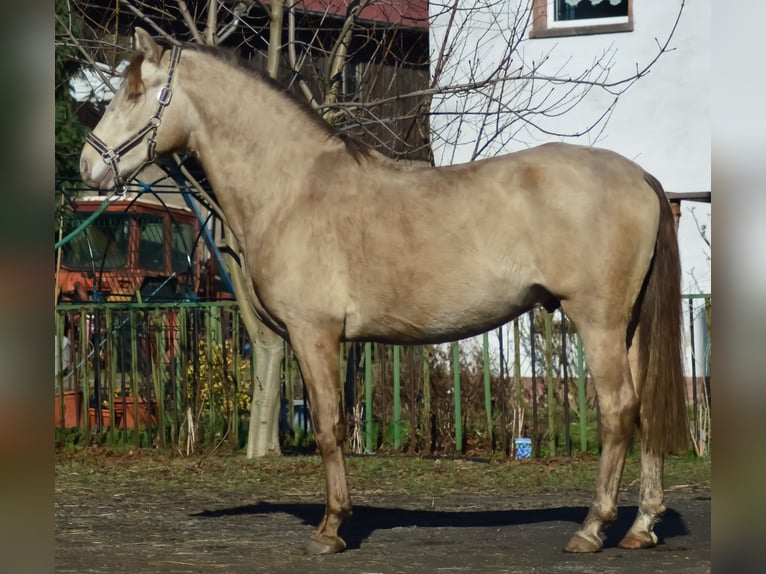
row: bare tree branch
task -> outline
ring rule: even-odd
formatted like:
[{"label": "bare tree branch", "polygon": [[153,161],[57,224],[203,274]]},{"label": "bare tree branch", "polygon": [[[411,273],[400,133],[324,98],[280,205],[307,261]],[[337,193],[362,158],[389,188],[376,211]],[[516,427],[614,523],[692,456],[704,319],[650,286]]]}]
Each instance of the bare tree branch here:
[{"label": "bare tree branch", "polygon": [[271,0],[271,12],[269,42],[267,65],[267,72],[270,77],[276,79],[279,71],[279,61],[282,45],[283,18],[284,12],[284,0]]},{"label": "bare tree branch", "polygon": [[352,0],[348,7],[347,14],[337,40],[334,45],[330,57],[330,70],[326,79],[325,86],[324,109],[327,110],[323,115],[330,123],[334,123],[331,114],[326,106],[337,101],[340,89],[341,81],[340,74],[343,68],[346,64],[349,45],[351,41],[353,31],[353,27],[361,10],[367,6],[369,0]]},{"label": "bare tree branch", "polygon": [[119,0],[120,4],[126,6],[129,10],[135,14],[158,34],[165,39],[175,45],[181,44],[173,35],[166,32],[142,11],[134,5],[128,0]]},{"label": "bare tree branch", "polygon": [[224,8],[230,13],[231,19],[224,27],[219,30],[217,37],[217,46],[224,42],[227,38],[242,26],[243,22],[243,18],[251,9],[256,3],[252,0],[238,2],[233,9]]},{"label": "bare tree branch", "polygon": [[217,39],[217,32],[218,10],[219,0],[208,0],[208,7],[207,26],[205,36],[205,40],[208,45],[215,46]]},{"label": "bare tree branch", "polygon": [[112,92],[116,91],[112,85],[110,80],[104,73],[100,66],[97,65],[88,51],[84,49],[80,41],[72,33],[70,27],[66,26],[58,14],[56,14],[56,18],[67,33],[67,35],[73,44],[83,56],[85,60],[89,65],[89,68],[93,70],[99,77],[105,86],[107,86]]},{"label": "bare tree branch", "polygon": [[293,72],[293,78],[290,83],[297,81],[299,88],[310,105],[316,109],[318,105],[316,98],[307,84],[300,75],[303,60],[302,58],[300,64],[297,60],[296,49],[294,0],[287,0],[286,8],[288,13],[288,55],[291,68]]},{"label": "bare tree branch", "polygon": [[195,22],[190,13],[186,4],[185,0],[177,0],[180,11],[184,21],[191,33],[195,41],[196,42],[201,44],[204,43],[203,39]]},{"label": "bare tree branch", "polygon": [[[653,40],[655,48],[649,59],[627,70],[614,45],[607,46],[578,69],[577,58],[562,58],[558,43],[531,61],[528,32],[533,14],[529,2],[498,0],[479,0],[469,6],[456,0],[430,3],[431,38],[423,28],[424,41],[419,46],[412,31],[393,25],[368,25],[363,19],[368,5],[385,5],[392,14],[404,12],[398,0],[361,0],[350,2],[344,15],[332,13],[328,3],[321,14],[300,12],[294,0],[276,0],[267,6],[260,0],[183,0],[159,4],[133,0],[120,0],[118,4],[158,35],[174,42],[174,22],[182,21],[194,42],[226,45],[265,63],[268,76],[290,79],[286,83],[301,94],[324,118],[393,157],[424,153],[430,142],[436,145],[460,145],[473,157],[496,154],[511,143],[532,143],[545,138],[587,136],[592,143],[599,140],[622,95],[652,70],[659,60],[673,49],[672,42],[686,3],[681,1],[667,34]],[[116,11],[113,17],[90,20],[89,40],[80,44],[84,64],[95,69],[97,49],[122,51],[116,31],[119,18]],[[81,14],[91,14],[92,0],[71,0]],[[598,109],[580,104],[597,97],[601,100]],[[278,73],[280,66],[287,66],[291,74]],[[430,46],[431,59],[424,53]],[[446,117],[453,121],[432,121]],[[590,111],[576,114],[577,108]]]}]

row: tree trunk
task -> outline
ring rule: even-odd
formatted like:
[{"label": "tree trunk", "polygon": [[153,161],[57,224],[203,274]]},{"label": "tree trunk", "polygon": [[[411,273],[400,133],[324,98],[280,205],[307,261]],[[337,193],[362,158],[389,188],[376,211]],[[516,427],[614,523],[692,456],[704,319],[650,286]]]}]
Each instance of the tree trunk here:
[{"label": "tree trunk", "polygon": [[248,434],[247,457],[251,458],[281,453],[279,440],[280,382],[280,368],[284,352],[283,340],[259,321],[257,321],[253,343],[255,365],[255,377]]},{"label": "tree trunk", "polygon": [[[281,454],[279,439],[280,377],[280,366],[284,351],[282,339],[267,327],[258,319],[250,302],[255,296],[251,283],[245,280],[249,275],[244,267],[244,258],[240,257],[241,265],[228,254],[225,254],[226,266],[230,274],[235,295],[240,309],[240,313],[253,345],[253,359],[255,363],[255,377],[251,405],[247,449],[247,458],[261,457],[270,454]],[[238,243],[232,233],[227,233],[227,241],[236,253],[240,253]]]}]

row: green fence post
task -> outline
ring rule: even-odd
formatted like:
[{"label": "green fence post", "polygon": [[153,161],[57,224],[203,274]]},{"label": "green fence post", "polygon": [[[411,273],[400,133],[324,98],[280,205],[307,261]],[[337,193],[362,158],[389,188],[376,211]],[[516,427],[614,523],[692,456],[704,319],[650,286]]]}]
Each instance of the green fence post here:
[{"label": "green fence post", "polygon": [[482,351],[483,373],[485,407],[485,411],[487,420],[487,429],[491,448],[493,444],[493,423],[491,397],[491,385],[489,351],[489,333],[485,332],[482,336]]},{"label": "green fence post", "polygon": [[211,447],[215,446],[212,441],[215,435],[216,415],[215,408],[213,374],[213,346],[215,337],[215,333],[213,325],[213,315],[210,308],[204,309],[205,313],[205,323],[206,371],[207,396],[209,404],[208,412],[209,412],[208,428],[209,436],[211,440]]},{"label": "green fence post", "polygon": [[216,345],[222,343],[222,331],[221,308],[215,305],[207,306],[210,322],[209,322],[211,333],[210,335],[212,343]]},{"label": "green fence post", "polygon": [[[156,319],[158,327],[157,331],[157,353],[154,378],[155,396],[157,407],[156,417],[158,422],[156,431],[159,437],[160,447],[166,448],[166,440],[164,424],[164,388],[166,347],[167,323],[171,311],[167,309],[163,309],[156,312]],[[151,404],[150,402],[146,405],[151,413]],[[151,424],[150,417],[147,421],[147,427]]]},{"label": "green fence post", "polygon": [[[58,352],[58,359],[56,367],[57,377],[56,383],[59,390],[58,400],[56,407],[59,412],[60,427],[65,429],[65,405],[64,400],[65,394],[63,364],[64,366],[63,347],[63,339],[65,335],[64,322],[65,324],[65,313],[57,311],[55,314],[56,330],[56,344]],[[72,343],[70,340],[70,360],[71,356]],[[62,445],[63,443],[63,433],[62,436]]]},{"label": "green fence post", "polygon": [[364,346],[365,360],[365,448],[370,454],[373,450],[372,422],[373,424],[372,407],[372,344],[366,341]]},{"label": "green fence post", "polygon": [[426,444],[425,447],[430,451],[433,440],[431,418],[431,399],[430,376],[430,349],[427,345],[421,348],[422,352],[423,386],[423,433]]},{"label": "green fence post", "polygon": [[[522,423],[523,417],[526,411],[523,402],[523,383],[521,373],[521,340],[519,319],[517,317],[513,322],[514,348],[514,379],[516,386],[516,394],[515,407],[513,410],[513,427],[520,437],[525,435]],[[504,447],[504,452],[508,451],[511,445],[507,444]],[[533,381],[532,391],[535,392],[536,388]]]},{"label": "green fence post", "polygon": [[240,339],[239,319],[238,308],[233,305],[229,308],[232,330],[232,343],[231,347],[233,374],[233,394],[234,398],[233,403],[232,426],[231,430],[233,435],[232,442],[235,448],[239,448],[239,434],[240,412],[239,397],[241,385],[240,374],[240,347],[239,343]]},{"label": "green fence post", "polygon": [[114,402],[114,389],[117,379],[117,346],[114,342],[118,332],[113,326],[114,321],[111,308],[107,307],[105,311],[106,333],[106,342],[105,355],[108,359],[107,394],[109,417],[110,422],[109,429],[109,435],[111,443],[114,444],[116,440],[116,432]]},{"label": "green fence post", "polygon": [[563,397],[565,441],[566,456],[571,457],[572,453],[571,422],[570,411],[569,388],[570,381],[568,365],[567,342],[567,318],[563,310],[564,309],[560,309],[560,313],[561,321],[560,325],[561,339],[561,374],[563,382],[564,399]]},{"label": "green fence post", "polygon": [[461,407],[461,391],[460,368],[460,351],[458,342],[452,342],[452,361],[453,379],[454,401],[455,423],[455,435],[456,453],[462,452],[463,448],[463,433]]},{"label": "green fence post", "polygon": [[554,408],[553,371],[552,330],[552,314],[546,311],[544,315],[545,345],[545,373],[547,389],[548,435],[549,433],[549,456],[556,456],[556,440],[555,431]]},{"label": "green fence post", "polygon": [[387,351],[388,345],[381,343],[372,343],[373,363],[377,360],[377,367],[373,369],[374,381],[377,381],[379,391],[378,392],[378,426],[381,446],[389,446],[389,435],[388,430],[391,419],[388,418],[389,412],[386,375],[387,373]]},{"label": "green fence post", "polygon": [[[695,319],[694,314],[694,299],[691,297],[687,298],[689,318],[689,340],[691,355],[690,365],[691,369],[692,395],[692,421],[695,432],[699,429],[698,408],[697,383],[697,375],[696,370],[697,356],[695,339],[694,322]],[[698,437],[694,436],[695,444]]]},{"label": "green fence post", "polygon": [[80,335],[78,359],[80,360],[80,369],[78,369],[80,376],[79,385],[76,385],[75,390],[78,386],[82,389],[83,399],[80,420],[80,429],[84,431],[85,443],[89,444],[90,426],[89,415],[90,379],[88,365],[89,354],[88,343],[88,337],[87,308],[81,306],[80,311]]},{"label": "green fence post", "polygon": [[581,450],[583,453],[587,451],[587,441],[586,428],[587,422],[586,403],[585,382],[586,384],[584,365],[584,353],[582,339],[577,334],[577,354],[578,376],[578,396],[580,427],[580,440]]},{"label": "green fence post", "polygon": [[393,384],[394,388],[393,407],[394,439],[394,448],[399,449],[401,445],[401,408],[400,395],[401,391],[400,384],[400,345],[393,345]]},{"label": "green fence post", "polygon": [[123,410],[123,418],[125,429],[125,433],[127,433],[127,409],[131,407],[134,411],[134,440],[136,449],[140,448],[140,440],[138,408],[139,404],[138,387],[138,358],[137,323],[136,310],[131,307],[129,316],[130,320],[131,346],[131,392],[133,403]]},{"label": "green fence post", "polygon": [[287,402],[288,410],[289,427],[293,431],[295,430],[294,426],[295,410],[294,402],[295,400],[295,373],[297,369],[295,367],[295,357],[288,345],[284,351],[284,355],[288,361],[288,373],[286,374],[285,397]]},{"label": "green fence post", "polygon": [[[175,388],[176,402],[175,423],[177,426],[176,432],[177,448],[181,449],[183,436],[181,432],[184,426],[184,421],[187,417],[185,407],[188,403],[189,395],[188,388],[188,366],[189,352],[177,352],[176,359],[176,390]],[[186,351],[189,349],[188,338],[188,308],[181,309],[179,324],[178,350]],[[187,428],[187,436],[191,430]]]}]

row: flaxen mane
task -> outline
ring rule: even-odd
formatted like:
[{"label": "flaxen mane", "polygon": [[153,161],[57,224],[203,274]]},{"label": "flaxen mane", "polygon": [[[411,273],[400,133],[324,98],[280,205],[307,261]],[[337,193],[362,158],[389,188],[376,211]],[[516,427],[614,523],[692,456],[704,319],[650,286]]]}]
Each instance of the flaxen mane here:
[{"label": "flaxen mane", "polygon": [[[347,150],[357,162],[370,156],[372,150],[360,141],[338,130],[326,122],[305,100],[282,86],[256,66],[253,60],[248,60],[230,49],[189,43],[182,44],[184,50],[192,50],[210,55],[228,65],[254,75],[265,85],[285,97],[304,113],[307,119],[323,130],[329,138],[339,138],[345,145]],[[143,83],[141,79],[140,69],[144,58],[143,54],[138,52],[133,57],[123,74],[126,85],[126,94],[129,101],[135,100],[143,91]],[[170,44],[162,41],[158,41],[165,51],[172,48]]]},{"label": "flaxen mane", "polygon": [[144,87],[142,82],[140,69],[144,59],[143,53],[137,52],[132,58],[129,63],[123,74],[126,87],[126,94],[128,101],[135,101],[143,91]]}]

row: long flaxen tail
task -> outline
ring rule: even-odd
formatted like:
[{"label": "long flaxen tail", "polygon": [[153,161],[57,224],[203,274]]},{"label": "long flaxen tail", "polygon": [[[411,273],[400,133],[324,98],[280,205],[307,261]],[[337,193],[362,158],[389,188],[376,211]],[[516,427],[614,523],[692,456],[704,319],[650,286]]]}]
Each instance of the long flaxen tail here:
[{"label": "long flaxen tail", "polygon": [[656,193],[660,204],[660,219],[654,255],[640,303],[639,320],[639,371],[641,379],[640,420],[642,440],[646,449],[662,454],[683,452],[690,446],[682,363],[681,338],[681,276],[679,252],[674,218],[661,183],[647,172],[644,178]]}]

